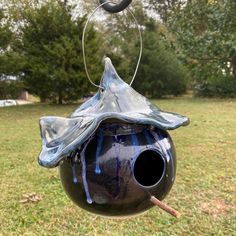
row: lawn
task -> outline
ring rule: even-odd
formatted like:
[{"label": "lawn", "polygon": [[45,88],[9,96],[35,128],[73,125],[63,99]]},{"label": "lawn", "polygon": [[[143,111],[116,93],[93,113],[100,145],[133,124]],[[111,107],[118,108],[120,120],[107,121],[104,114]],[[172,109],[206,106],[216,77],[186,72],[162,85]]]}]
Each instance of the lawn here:
[{"label": "lawn", "polygon": [[[181,219],[176,219],[156,207],[139,217],[122,220],[113,220],[89,214],[74,205],[67,197],[62,189],[57,169],[46,169],[39,166],[37,162],[37,156],[41,147],[41,142],[38,123],[39,117],[49,115],[68,116],[76,106],[31,105],[19,107],[0,108],[0,213],[0,235],[110,235],[149,235],[176,235],[183,236],[187,235],[226,236],[236,235],[236,153],[236,100],[224,100],[176,99],[178,100],[167,100],[153,101],[164,110],[173,111],[190,117],[192,125],[170,132],[176,145],[178,168],[176,181],[172,190],[164,201],[182,213]],[[35,192],[42,200],[35,203],[21,203],[24,194],[29,194]]]}]

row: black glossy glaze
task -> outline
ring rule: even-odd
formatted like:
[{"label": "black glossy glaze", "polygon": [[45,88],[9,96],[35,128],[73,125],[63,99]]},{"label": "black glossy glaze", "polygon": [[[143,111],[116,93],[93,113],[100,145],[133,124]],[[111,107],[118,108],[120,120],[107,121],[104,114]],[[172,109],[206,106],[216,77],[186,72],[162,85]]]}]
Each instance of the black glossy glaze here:
[{"label": "black glossy glaze", "polygon": [[107,11],[111,13],[117,13],[122,11],[128,7],[128,5],[133,1],[131,0],[121,0],[120,3],[114,4],[110,3],[110,1],[108,0],[100,0],[101,5],[102,4],[106,3],[104,2],[107,2],[107,4],[103,5],[103,8]]},{"label": "black glossy glaze", "polygon": [[[175,151],[173,143],[167,132],[150,126],[121,124],[111,124],[102,124],[91,139],[82,146],[76,153],[72,153],[60,166],[60,170],[61,180],[64,188],[69,197],[79,206],[87,211],[101,215],[116,217],[135,215],[143,212],[154,206],[150,201],[150,196],[153,195],[160,199],[164,199],[174,183],[176,167]],[[151,184],[153,186],[143,186]]]}]

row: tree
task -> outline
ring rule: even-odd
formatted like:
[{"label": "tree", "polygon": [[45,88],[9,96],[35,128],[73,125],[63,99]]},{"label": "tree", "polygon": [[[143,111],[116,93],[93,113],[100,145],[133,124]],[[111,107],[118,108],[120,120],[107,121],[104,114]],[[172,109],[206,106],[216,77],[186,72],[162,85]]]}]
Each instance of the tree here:
[{"label": "tree", "polygon": [[148,8],[154,11],[159,16],[163,23],[167,25],[173,16],[174,15],[180,11],[186,3],[186,0],[146,0]]},{"label": "tree", "polygon": [[4,9],[0,9],[0,99],[15,99],[19,96],[22,91],[24,87],[22,83],[20,81],[14,80],[7,80],[7,79],[9,75],[13,75],[16,67],[16,65],[12,63],[16,62],[16,58],[11,58],[10,54],[12,53],[11,46],[11,44],[13,40],[13,33],[10,29],[9,19],[4,11]]},{"label": "tree", "polygon": [[0,79],[3,78],[6,74],[6,54],[10,43],[12,39],[12,33],[9,28],[9,25],[7,21],[7,17],[5,15],[3,10],[1,8],[0,11]]},{"label": "tree", "polygon": [[[21,29],[22,36],[15,46],[15,50],[21,54],[24,65],[21,70],[21,77],[31,93],[38,95],[42,102],[48,100],[60,103],[76,100],[88,92],[91,88],[89,84],[84,71],[81,44],[81,40],[84,23],[85,18],[79,18],[72,20],[71,12],[72,8],[65,3],[63,4],[53,1],[52,2],[44,4],[37,8],[33,9],[28,9],[23,12],[23,18],[25,23]],[[88,63],[92,68],[93,76],[97,78],[99,70],[95,63],[101,59],[96,57],[98,50],[98,36],[95,30],[90,29],[87,34],[87,39],[90,46],[86,48],[88,56]]]},{"label": "tree", "polygon": [[187,5],[172,18],[171,29],[175,34],[179,43],[184,51],[185,55],[185,62],[191,70],[193,79],[195,86],[196,95],[213,96],[236,96],[236,12],[236,2],[228,0],[208,1],[210,0],[193,0],[188,2]]},{"label": "tree", "polygon": [[157,23],[153,20],[150,19],[146,24],[146,28],[143,34],[144,36],[144,48],[143,55],[139,71],[134,85],[137,90],[148,96],[158,98],[167,95],[172,95],[177,96],[182,94],[186,92],[187,85],[188,79],[188,73],[187,71],[180,62],[175,55],[175,52],[171,46],[171,42],[168,38],[168,33],[163,25]]}]

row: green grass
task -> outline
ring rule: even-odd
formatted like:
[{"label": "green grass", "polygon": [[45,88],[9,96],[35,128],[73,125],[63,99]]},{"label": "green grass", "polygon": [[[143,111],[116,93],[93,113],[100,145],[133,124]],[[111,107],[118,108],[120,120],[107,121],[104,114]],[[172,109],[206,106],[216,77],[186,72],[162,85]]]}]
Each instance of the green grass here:
[{"label": "green grass", "polygon": [[[178,163],[177,178],[172,190],[164,201],[181,212],[183,217],[176,219],[156,208],[139,217],[122,220],[112,220],[89,214],[74,205],[67,197],[62,189],[57,169],[46,169],[39,166],[37,162],[37,156],[41,147],[41,142],[38,124],[39,117],[49,115],[68,116],[76,106],[65,106],[33,105],[0,109],[0,235],[120,235],[181,235],[213,235],[229,236],[236,235],[236,214],[235,210],[236,198],[236,101],[224,100],[205,100],[179,99],[177,100],[167,100],[153,101],[164,110],[172,111],[189,116],[191,120],[191,125],[171,132],[174,141],[176,146]],[[22,194],[35,192],[42,197],[42,201],[35,203],[21,204]]]}]

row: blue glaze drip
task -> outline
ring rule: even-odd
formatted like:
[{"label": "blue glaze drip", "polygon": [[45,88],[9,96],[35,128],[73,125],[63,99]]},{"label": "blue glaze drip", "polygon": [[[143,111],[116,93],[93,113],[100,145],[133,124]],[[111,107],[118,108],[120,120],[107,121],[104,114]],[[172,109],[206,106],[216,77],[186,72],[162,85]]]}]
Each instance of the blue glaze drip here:
[{"label": "blue glaze drip", "polygon": [[[169,148],[166,147],[165,143],[163,144],[165,148],[165,150],[166,150],[169,157],[171,161],[172,165],[172,180],[173,182],[175,177],[174,172],[175,172],[174,167],[174,160],[172,156],[172,154],[169,149]],[[159,135],[160,139],[164,140],[164,138],[161,132],[157,131],[158,135]]]},{"label": "blue glaze drip", "polygon": [[72,169],[73,181],[73,183],[77,184],[79,182],[77,177],[76,170],[76,163],[77,165],[76,160],[78,153],[79,152],[72,152],[70,156]]},{"label": "blue glaze drip", "polygon": [[117,197],[119,195],[120,191],[120,175],[121,163],[119,158],[120,154],[120,145],[116,142],[119,142],[119,138],[116,136],[113,137],[113,142],[115,142],[115,146],[116,162],[116,176],[117,186],[116,191],[114,195],[114,197]]},{"label": "blue glaze drip", "polygon": [[73,181],[73,183],[77,184],[78,183],[79,183],[76,172],[76,164],[75,161],[72,165]]},{"label": "blue glaze drip", "polygon": [[132,143],[134,150],[134,155],[131,161],[131,170],[133,174],[133,169],[135,161],[137,158],[139,154],[139,142],[136,134],[132,134],[131,137]]},{"label": "blue glaze drip", "polygon": [[90,138],[85,145],[82,151],[80,157],[81,155],[82,169],[82,175],[83,183],[88,204],[92,204],[92,202],[93,202],[91,197],[89,191],[86,175],[86,166],[85,153],[86,149],[92,138]]},{"label": "blue glaze drip", "polygon": [[144,131],[145,138],[149,146],[150,145],[151,145],[152,142],[151,139],[149,132],[149,130],[148,132],[146,128]]},{"label": "blue glaze drip", "polygon": [[104,137],[104,133],[102,129],[100,129],[99,132],[98,138],[98,142],[96,152],[96,162],[95,173],[99,175],[101,172],[101,170],[99,164],[99,158],[102,148]]}]

